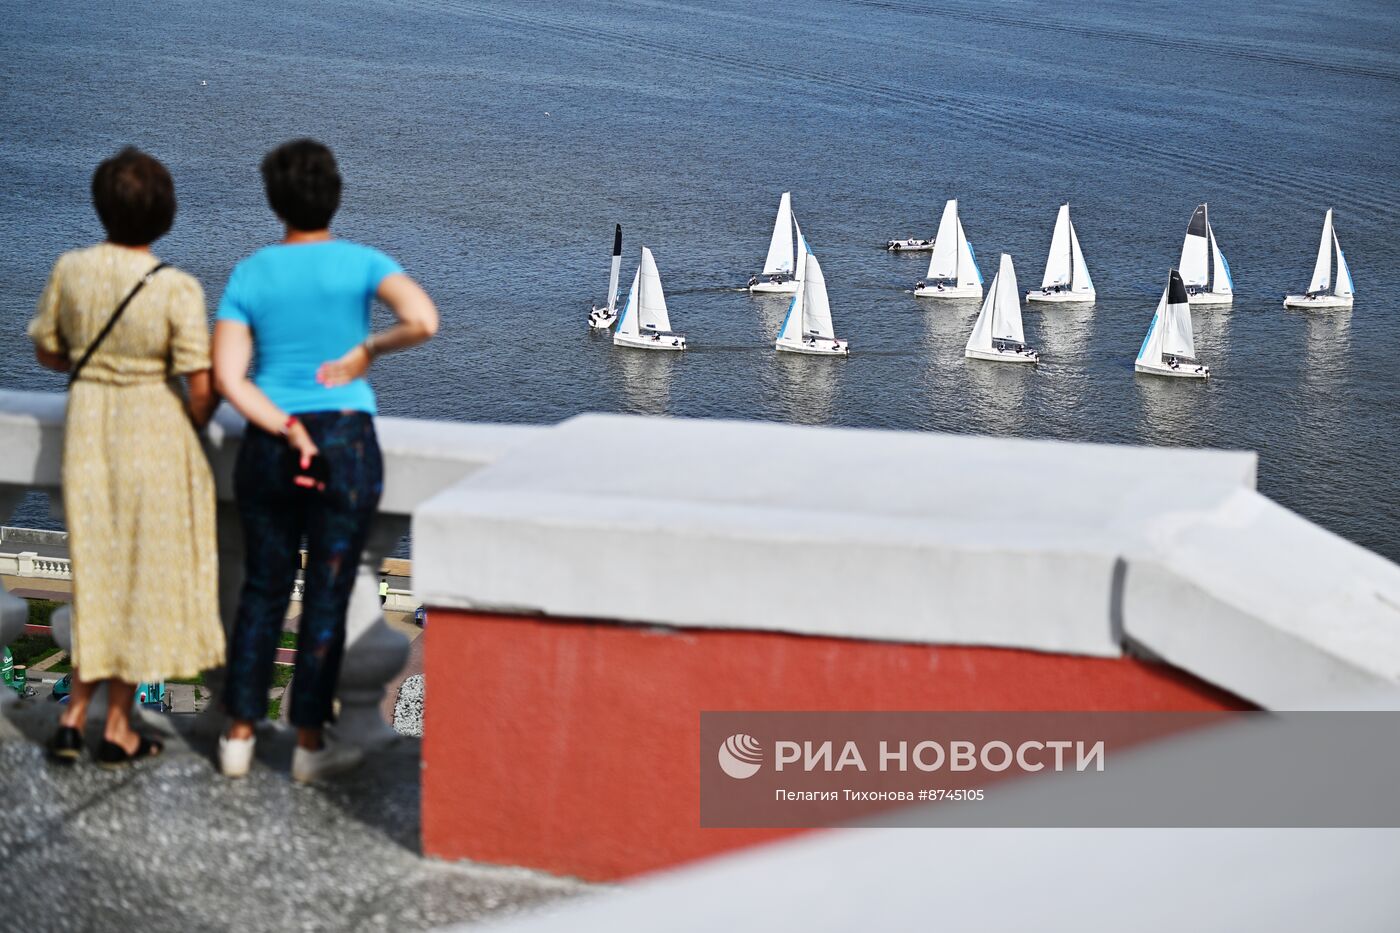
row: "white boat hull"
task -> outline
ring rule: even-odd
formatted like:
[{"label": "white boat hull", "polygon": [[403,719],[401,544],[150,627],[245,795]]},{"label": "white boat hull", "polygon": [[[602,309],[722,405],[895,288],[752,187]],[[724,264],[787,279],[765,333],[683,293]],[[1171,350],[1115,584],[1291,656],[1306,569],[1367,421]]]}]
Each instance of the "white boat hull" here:
[{"label": "white boat hull", "polygon": [[892,240],[887,242],[886,249],[892,252],[931,252],[934,247],[934,243],[930,241]]},{"label": "white boat hull", "polygon": [[1155,364],[1135,362],[1135,371],[1140,373],[1177,378],[1205,379],[1210,377],[1209,367],[1202,364],[1192,363],[1182,363],[1174,368],[1165,363]]},{"label": "white boat hull", "polygon": [[599,308],[594,307],[591,311],[588,320],[589,326],[596,329],[605,330],[609,329],[617,321],[618,313],[615,309]]},{"label": "white boat hull", "polygon": [[747,287],[751,294],[784,294],[788,295],[795,294],[798,283],[794,278],[783,282],[776,282],[761,281]]},{"label": "white boat hull", "polygon": [[965,357],[971,359],[977,359],[996,362],[1034,364],[1038,363],[1039,359],[1038,352],[1030,348],[999,350],[986,350],[967,348],[965,352]]},{"label": "white boat hull", "polygon": [[1188,303],[1193,306],[1200,305],[1228,305],[1233,303],[1233,293],[1221,294],[1209,292],[1203,292],[1194,294],[1187,293]]},{"label": "white boat hull", "polygon": [[1353,306],[1354,296],[1343,297],[1332,295],[1321,295],[1314,297],[1306,295],[1287,295],[1284,301],[1284,308],[1307,309],[1349,309]]},{"label": "white boat hull", "polygon": [[619,346],[647,350],[670,351],[681,351],[687,348],[686,338],[681,335],[669,333],[644,333],[633,335],[614,333],[613,342],[615,346]]},{"label": "white boat hull", "polygon": [[950,299],[973,299],[980,300],[983,296],[982,286],[927,286],[914,289],[914,296],[923,298]]},{"label": "white boat hull", "polygon": [[1060,303],[1095,303],[1096,295],[1095,291],[1081,292],[1071,292],[1067,291],[1055,292],[1045,292],[1038,290],[1026,293],[1026,301],[1031,302]]},{"label": "white boat hull", "polygon": [[829,356],[836,355],[849,356],[848,341],[843,339],[812,338],[805,340],[787,340],[779,339],[775,344],[777,351],[816,355]]}]

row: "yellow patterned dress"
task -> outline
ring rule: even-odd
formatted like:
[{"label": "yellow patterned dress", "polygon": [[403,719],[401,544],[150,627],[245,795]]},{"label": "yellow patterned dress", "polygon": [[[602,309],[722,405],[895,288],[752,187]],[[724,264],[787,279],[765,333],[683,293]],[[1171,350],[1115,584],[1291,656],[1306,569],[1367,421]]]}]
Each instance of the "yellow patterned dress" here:
[{"label": "yellow patterned dress", "polygon": [[[205,300],[197,280],[177,269],[162,269],[133,300],[69,393],[62,470],[64,512],[74,573],[73,664],[85,681],[112,678],[135,682],[189,676],[224,663],[224,634],[218,611],[214,481],[210,467],[186,412],[176,376],[210,368]],[[55,265],[28,332],[37,346],[77,361],[125,295],[158,261],[150,253],[105,243],[63,254]]]}]

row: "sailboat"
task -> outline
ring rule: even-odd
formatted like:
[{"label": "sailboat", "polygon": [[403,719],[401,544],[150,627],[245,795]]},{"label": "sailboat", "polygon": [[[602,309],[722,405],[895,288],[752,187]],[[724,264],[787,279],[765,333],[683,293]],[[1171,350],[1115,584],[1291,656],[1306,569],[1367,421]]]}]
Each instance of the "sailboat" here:
[{"label": "sailboat", "polygon": [[1192,378],[1209,378],[1209,368],[1196,360],[1189,299],[1183,277],[1173,268],[1135,362],[1137,372],[1173,377]]},{"label": "sailboat", "polygon": [[763,272],[759,276],[752,276],[748,283],[749,293],[794,294],[798,288],[794,276],[794,252],[793,239],[794,223],[792,215],[790,192],[782,192]]},{"label": "sailboat", "polygon": [[966,346],[965,354],[967,358],[1016,363],[1039,363],[1039,352],[1026,346],[1021,318],[1020,297],[1012,259],[1008,254],[1001,254],[999,270],[994,278]]},{"label": "sailboat", "polygon": [[835,337],[826,287],[820,264],[798,229],[797,236],[799,255],[797,262],[797,288],[775,344],[777,350],[781,351],[819,355],[849,355],[848,342]]},{"label": "sailboat", "polygon": [[[1307,292],[1302,295],[1286,295],[1284,303],[1285,308],[1352,308],[1354,293],[1353,282],[1333,224],[1333,210],[1328,208],[1325,217],[1316,262]],[[1336,273],[1333,277],[1334,255]]]},{"label": "sailboat", "polygon": [[590,327],[604,330],[612,326],[617,318],[617,301],[621,260],[622,230],[619,223],[615,227],[615,234],[611,262],[607,303],[604,307],[593,306],[588,319]]},{"label": "sailboat", "polygon": [[1202,203],[1193,212],[1184,241],[1178,268],[1185,287],[1189,303],[1206,305],[1229,304],[1233,302],[1233,282],[1230,269],[1209,222],[1207,205]]},{"label": "sailboat", "polygon": [[1027,293],[1026,300],[1040,302],[1094,302],[1096,297],[1094,285],[1085,263],[1076,232],[1071,221],[1068,203],[1060,207],[1052,238],[1041,288]]},{"label": "sailboat", "polygon": [[685,350],[687,345],[685,337],[672,332],[664,294],[653,253],[642,245],[640,261],[625,305],[619,318],[613,337],[614,345],[653,350]]},{"label": "sailboat", "polygon": [[946,203],[935,241],[926,277],[917,283],[914,294],[919,297],[956,299],[961,298],[981,298],[983,281],[976,264],[975,255],[962,227],[958,213],[957,201],[953,199]]}]

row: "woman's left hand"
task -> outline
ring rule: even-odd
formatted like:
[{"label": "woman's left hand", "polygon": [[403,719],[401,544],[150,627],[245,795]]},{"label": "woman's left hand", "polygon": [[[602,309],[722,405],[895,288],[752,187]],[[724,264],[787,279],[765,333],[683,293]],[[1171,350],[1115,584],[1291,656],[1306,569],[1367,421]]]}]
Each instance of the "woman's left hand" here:
[{"label": "woman's left hand", "polygon": [[372,360],[369,351],[363,344],[359,344],[337,360],[329,361],[322,364],[317,373],[317,379],[319,383],[329,388],[342,386],[362,377],[368,370]]}]

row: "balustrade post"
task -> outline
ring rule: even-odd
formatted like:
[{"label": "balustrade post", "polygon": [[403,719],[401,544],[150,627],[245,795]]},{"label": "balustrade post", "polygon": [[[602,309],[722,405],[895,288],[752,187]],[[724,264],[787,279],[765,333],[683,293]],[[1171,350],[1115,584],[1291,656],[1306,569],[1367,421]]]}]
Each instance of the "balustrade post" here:
[{"label": "balustrade post", "polygon": [[338,738],[370,750],[384,748],[400,737],[379,711],[387,684],[402,670],[408,658],[410,643],[404,635],[390,628],[379,605],[378,588],[381,564],[408,529],[408,517],[380,514],[374,521],[358,571],[348,608],[346,642],[339,680],[338,695],[341,709],[334,729]]},{"label": "balustrade post", "polygon": [[[13,596],[0,587],[0,646],[8,645],[22,634],[28,617],[28,604],[21,598]],[[9,519],[19,504],[24,494],[23,488],[0,484],[0,523]],[[0,688],[0,707],[17,699],[13,691]]]}]

